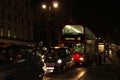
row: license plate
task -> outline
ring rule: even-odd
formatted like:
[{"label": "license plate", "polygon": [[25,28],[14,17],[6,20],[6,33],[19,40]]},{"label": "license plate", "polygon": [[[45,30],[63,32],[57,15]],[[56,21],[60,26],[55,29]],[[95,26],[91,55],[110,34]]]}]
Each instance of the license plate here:
[{"label": "license plate", "polygon": [[47,70],[50,70],[48,69],[52,70],[55,68],[53,67],[46,67]]},{"label": "license plate", "polygon": [[55,63],[46,63],[46,66],[49,67],[54,67],[55,65]]}]

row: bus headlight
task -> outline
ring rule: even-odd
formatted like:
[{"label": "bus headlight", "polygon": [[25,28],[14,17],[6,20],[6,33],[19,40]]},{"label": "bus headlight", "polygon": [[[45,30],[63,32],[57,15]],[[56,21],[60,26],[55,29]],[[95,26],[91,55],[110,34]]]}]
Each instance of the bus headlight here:
[{"label": "bus headlight", "polygon": [[79,58],[81,62],[82,61],[85,59],[82,57]]},{"label": "bus headlight", "polygon": [[57,63],[61,64],[62,62],[62,60],[60,59],[58,59]]}]

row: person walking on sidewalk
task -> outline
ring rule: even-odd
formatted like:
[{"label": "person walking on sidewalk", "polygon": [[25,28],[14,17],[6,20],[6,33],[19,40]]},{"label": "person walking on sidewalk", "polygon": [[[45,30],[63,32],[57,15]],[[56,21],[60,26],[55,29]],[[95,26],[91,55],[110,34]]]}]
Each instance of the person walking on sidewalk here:
[{"label": "person walking on sidewalk", "polygon": [[109,53],[105,52],[104,55],[103,59],[105,60],[105,63],[114,63],[113,59],[110,57]]}]

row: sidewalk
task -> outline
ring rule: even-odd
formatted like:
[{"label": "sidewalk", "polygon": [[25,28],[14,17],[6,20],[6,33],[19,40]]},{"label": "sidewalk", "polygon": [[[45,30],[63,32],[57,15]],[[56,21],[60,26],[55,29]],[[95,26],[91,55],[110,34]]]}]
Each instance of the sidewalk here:
[{"label": "sidewalk", "polygon": [[106,60],[104,60],[106,61],[102,60],[102,64],[120,64],[119,58],[118,57],[116,53],[114,52],[113,54],[109,54],[109,56],[106,56]]},{"label": "sidewalk", "polygon": [[115,64],[120,64],[119,58],[118,57],[116,53],[114,53],[110,55],[111,58]]},{"label": "sidewalk", "polygon": [[108,63],[110,62],[104,63],[103,63],[100,65],[95,65],[89,68],[91,69],[87,70],[89,71],[89,75],[88,73],[86,77],[89,77],[87,79],[85,78],[84,80],[120,80],[120,65],[119,61],[116,60],[118,59],[114,59],[117,57],[113,57],[115,58],[111,57],[113,58],[114,62],[115,63]]},{"label": "sidewalk", "polygon": [[[85,80],[120,80],[120,64],[102,64],[100,65],[96,65],[89,68],[88,71],[87,75],[82,79]],[[81,80],[81,79],[80,78],[80,80]]]},{"label": "sidewalk", "polygon": [[110,61],[110,59],[107,59],[105,64],[104,62],[101,66],[104,67],[105,71],[107,71],[111,73],[113,73],[113,74],[115,78],[115,80],[120,80],[120,62],[118,57],[116,53],[113,53],[112,55],[111,53],[109,57],[111,58],[112,61]]}]

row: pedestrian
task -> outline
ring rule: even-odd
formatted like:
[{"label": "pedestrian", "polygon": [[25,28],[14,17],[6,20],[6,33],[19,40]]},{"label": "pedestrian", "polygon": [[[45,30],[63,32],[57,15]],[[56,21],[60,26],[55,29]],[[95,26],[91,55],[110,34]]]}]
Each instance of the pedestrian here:
[{"label": "pedestrian", "polygon": [[102,63],[101,58],[101,53],[100,52],[96,52],[95,58],[95,62],[98,66],[99,65]]}]

